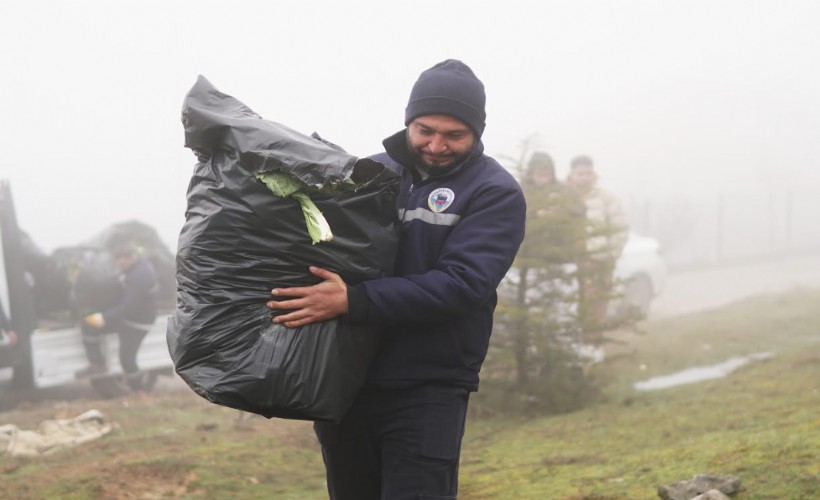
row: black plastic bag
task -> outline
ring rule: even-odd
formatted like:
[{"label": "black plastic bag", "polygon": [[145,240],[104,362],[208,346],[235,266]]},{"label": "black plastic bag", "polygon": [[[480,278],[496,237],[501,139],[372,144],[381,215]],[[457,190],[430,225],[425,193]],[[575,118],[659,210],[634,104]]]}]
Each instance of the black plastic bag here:
[{"label": "black plastic bag", "polygon": [[[313,264],[340,274],[349,285],[391,273],[398,237],[396,202],[399,177],[379,162],[357,158],[320,139],[303,135],[282,125],[265,120],[237,100],[220,92],[201,76],[186,97],[183,107],[186,146],[193,150],[199,160],[188,189],[186,219],[180,235],[177,256],[177,306],[169,322],[167,336],[176,371],[194,391],[211,402],[271,417],[332,421],[340,420],[363,384],[367,369],[378,343],[377,329],[349,324],[344,317],[295,329],[271,323],[272,315],[265,305],[273,287],[310,285],[320,281],[307,270]],[[333,240],[312,245],[298,201],[275,196],[254,175],[272,171],[285,172],[316,188],[353,178],[361,186],[354,191],[320,192],[309,194],[332,227]]]}]

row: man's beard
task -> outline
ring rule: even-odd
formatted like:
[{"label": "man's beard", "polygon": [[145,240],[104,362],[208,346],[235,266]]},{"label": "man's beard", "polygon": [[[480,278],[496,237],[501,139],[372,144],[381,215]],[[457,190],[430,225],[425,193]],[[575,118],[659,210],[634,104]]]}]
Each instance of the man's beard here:
[{"label": "man's beard", "polygon": [[448,154],[437,157],[440,161],[433,163],[426,160],[421,148],[415,148],[408,137],[406,140],[408,150],[413,159],[414,165],[434,174],[437,169],[446,169],[457,165],[469,156],[472,150],[469,150],[459,154]]}]

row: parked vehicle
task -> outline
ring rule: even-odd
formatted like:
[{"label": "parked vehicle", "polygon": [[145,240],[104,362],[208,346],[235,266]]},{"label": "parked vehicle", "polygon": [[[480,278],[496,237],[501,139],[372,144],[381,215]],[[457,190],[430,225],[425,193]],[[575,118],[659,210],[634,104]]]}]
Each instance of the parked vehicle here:
[{"label": "parked vehicle", "polygon": [[612,313],[620,315],[628,313],[630,309],[635,310],[645,317],[649,313],[653,299],[659,295],[664,288],[668,272],[667,265],[661,254],[659,242],[655,239],[632,232],[616,265],[615,276],[621,297],[613,302]]},{"label": "parked vehicle", "polygon": [[[29,270],[31,259],[27,238],[18,226],[10,186],[7,181],[0,181],[0,303],[11,320],[18,334],[18,341],[14,346],[0,348],[0,403],[3,403],[3,392],[11,387],[18,391],[33,390],[76,383],[75,372],[88,364],[78,321],[72,314],[45,317],[38,309],[35,277]],[[145,389],[151,389],[160,375],[173,375],[173,366],[166,344],[166,313],[162,313],[142,342],[137,358]],[[89,382],[100,396],[108,398],[123,395],[129,391],[119,362],[117,335],[106,335],[103,349],[107,358],[108,372],[90,378]]]}]

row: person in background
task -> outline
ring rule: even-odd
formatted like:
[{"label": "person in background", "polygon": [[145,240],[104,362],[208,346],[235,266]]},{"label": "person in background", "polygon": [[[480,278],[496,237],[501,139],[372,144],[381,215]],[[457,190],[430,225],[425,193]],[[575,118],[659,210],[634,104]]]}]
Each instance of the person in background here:
[{"label": "person in background", "polygon": [[497,298],[495,290],[512,263],[524,234],[526,204],[519,184],[503,167],[484,153],[481,137],[485,127],[485,93],[483,84],[463,61],[448,59],[422,72],[413,86],[405,112],[405,128],[383,141],[385,152],[373,157],[402,176],[398,210],[401,230],[394,276],[347,286],[335,272],[311,267],[311,272],[325,280],[315,286],[274,289],[268,308],[283,311],[273,320],[292,328],[346,314],[349,322],[384,325],[380,347],[370,367],[365,387],[340,423],[316,422],[315,427],[326,467],[328,491],[332,500],[456,498],[460,449],[465,426],[469,394],[479,388],[479,372],[487,352]]},{"label": "person in background", "polygon": [[578,255],[584,251],[586,205],[576,190],[557,179],[554,162],[549,153],[537,151],[532,154],[528,163],[522,180],[522,184],[527,202],[527,235],[517,256],[542,261],[545,265],[556,264],[573,264],[577,261]]},{"label": "person in background", "polygon": [[627,241],[629,227],[627,218],[617,197],[608,191],[598,186],[598,177],[592,158],[582,155],[574,158],[571,162],[567,183],[576,189],[586,206],[586,214],[588,222],[586,244],[586,252],[579,262],[581,302],[581,317],[586,331],[599,331],[605,326],[607,311],[613,288],[615,266]]},{"label": "person in background", "polygon": [[119,337],[119,357],[122,368],[132,389],[137,390],[141,389],[138,374],[139,370],[136,359],[139,346],[156,319],[157,313],[156,295],[159,289],[156,274],[152,264],[131,245],[127,243],[115,243],[111,250],[116,265],[123,277],[123,295],[121,301],[115,306],[105,310],[87,315],[81,325],[83,341],[90,365],[76,373],[77,378],[84,378],[106,373],[108,369],[102,346],[103,334],[117,332]]},{"label": "person in background", "polygon": [[[565,343],[580,344],[581,328],[579,321],[579,288],[578,259],[585,251],[586,207],[576,190],[557,179],[554,161],[547,152],[536,151],[531,156],[521,177],[521,182],[527,202],[526,236],[516,257],[511,274],[514,291],[507,297],[521,312],[511,326],[516,358],[518,383],[522,386],[529,385],[531,376],[544,370],[550,372],[551,368],[537,369],[531,362],[533,349],[537,346],[552,345],[551,349]],[[545,355],[540,361],[551,359]]]},{"label": "person in background", "polygon": [[2,304],[0,304],[0,348],[9,347],[16,345],[18,337],[11,322],[6,314]]}]

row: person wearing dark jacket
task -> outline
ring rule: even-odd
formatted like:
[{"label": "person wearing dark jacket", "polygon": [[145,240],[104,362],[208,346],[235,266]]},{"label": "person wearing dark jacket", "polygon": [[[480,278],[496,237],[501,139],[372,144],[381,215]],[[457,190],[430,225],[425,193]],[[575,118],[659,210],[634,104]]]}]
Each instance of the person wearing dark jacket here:
[{"label": "person wearing dark jacket", "polygon": [[113,247],[112,252],[117,267],[123,275],[123,295],[118,304],[101,312],[90,314],[84,318],[81,326],[83,341],[89,361],[89,366],[77,372],[76,377],[83,378],[106,373],[108,368],[101,344],[104,334],[116,332],[119,337],[119,357],[122,368],[128,378],[129,385],[135,390],[139,390],[137,355],[140,344],[157,317],[156,299],[158,288],[157,278],[153,265],[130,244],[119,244]]},{"label": "person wearing dark jacket", "polygon": [[459,458],[469,394],[479,387],[479,371],[487,353],[497,299],[496,288],[512,263],[524,235],[526,205],[519,184],[504,168],[484,153],[481,138],[485,125],[485,96],[483,84],[465,63],[448,59],[423,72],[413,86],[405,114],[405,129],[384,140],[385,152],[372,157],[402,175],[398,212],[402,230],[393,277],[372,280],[348,287],[336,273],[313,267],[310,271],[325,280],[315,286],[273,289],[268,308],[285,311],[273,320],[292,328],[346,314],[350,322],[379,324],[385,327],[380,347],[370,367],[365,387],[340,423],[317,422],[314,427],[322,448],[331,500],[355,499],[456,498]]}]

